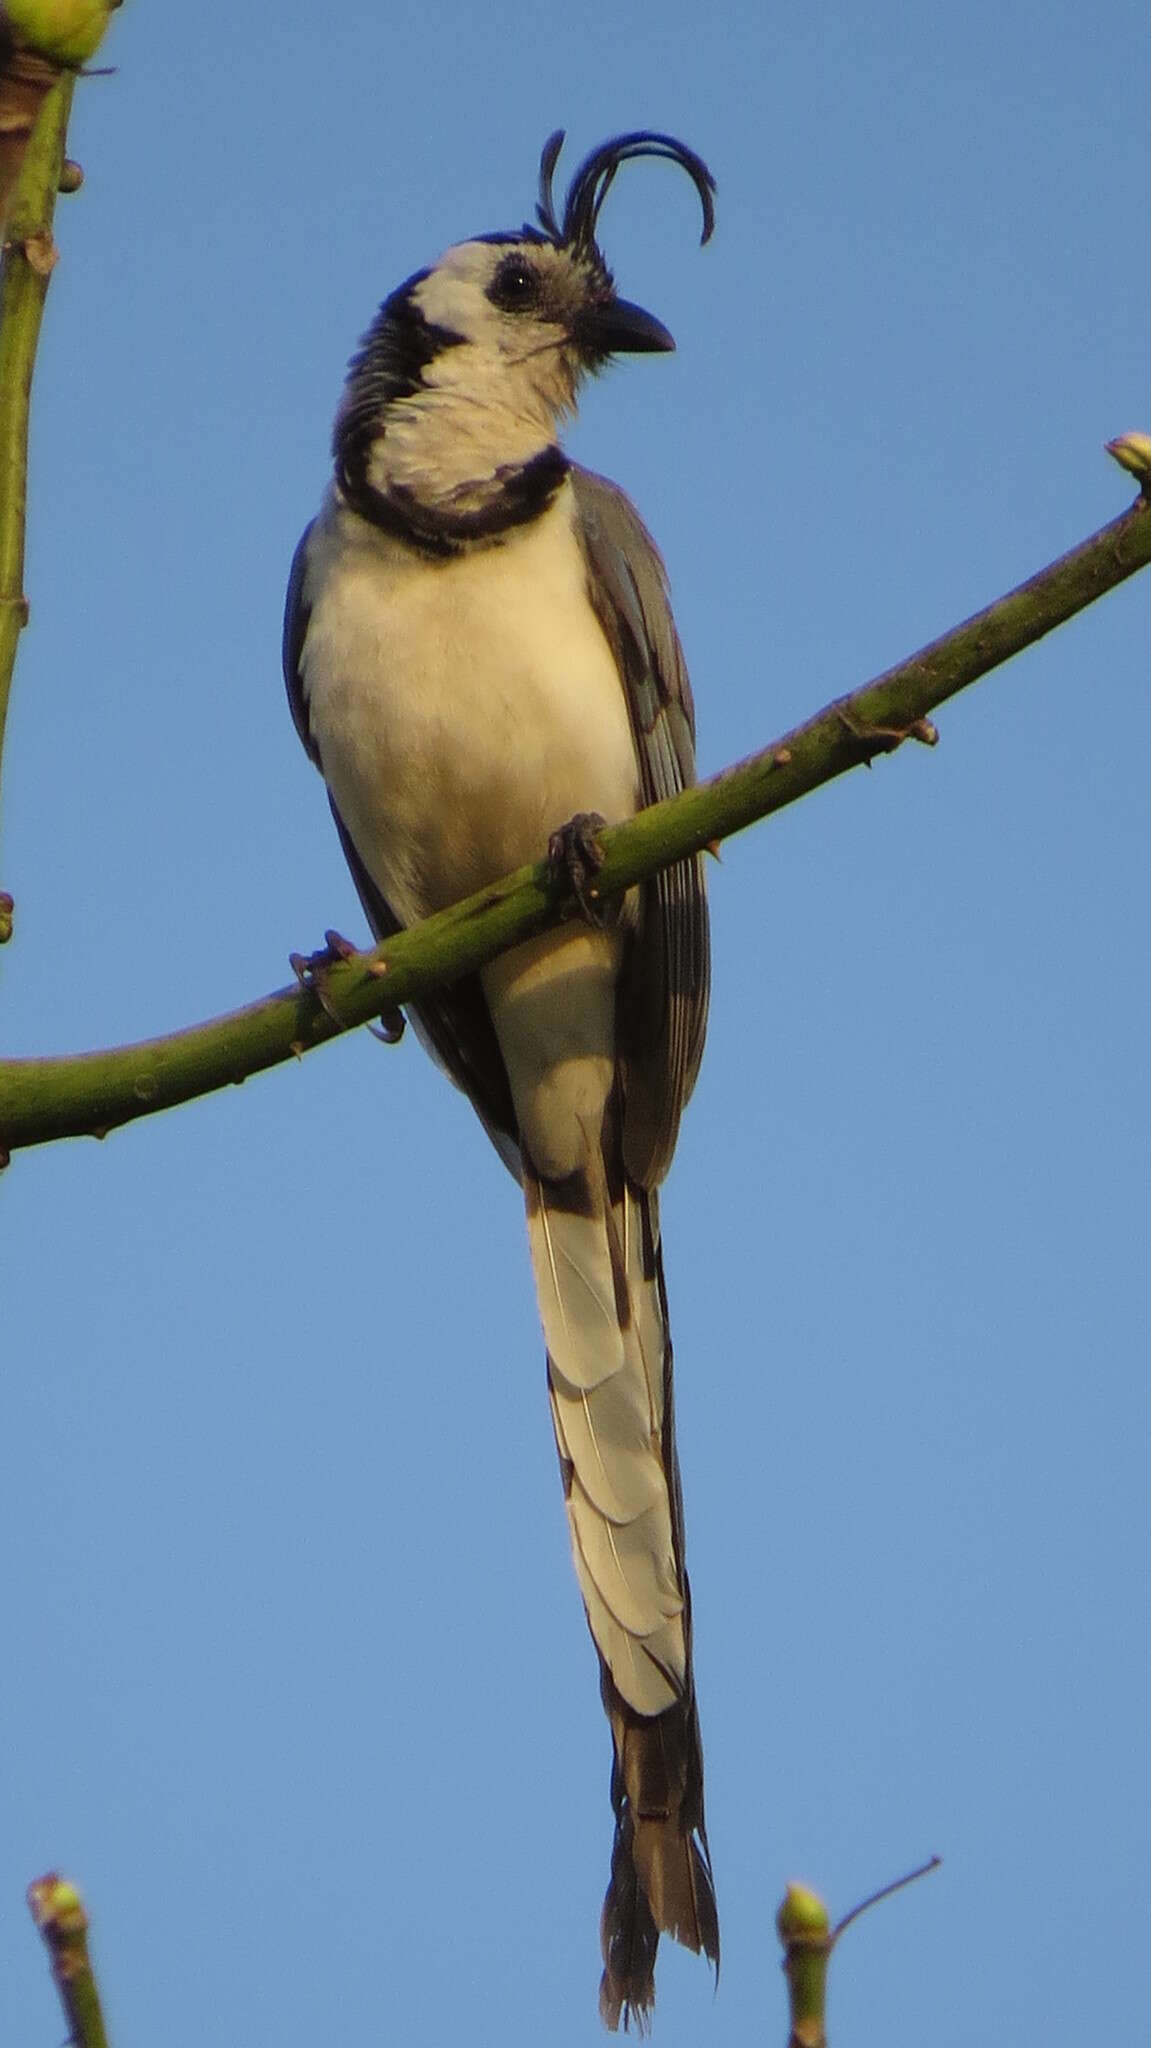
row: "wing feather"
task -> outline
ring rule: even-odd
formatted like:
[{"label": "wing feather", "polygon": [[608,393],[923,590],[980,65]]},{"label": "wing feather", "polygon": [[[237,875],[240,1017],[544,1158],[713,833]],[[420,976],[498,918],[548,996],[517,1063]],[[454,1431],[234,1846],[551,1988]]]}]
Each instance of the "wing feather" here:
[{"label": "wing feather", "polygon": [[[620,1004],[621,1046],[625,1068],[624,1154],[627,1171],[642,1187],[654,1187],[665,1176],[675,1147],[680,1117],[693,1088],[702,1054],[709,993],[709,936],[701,856],[665,870],[643,889],[639,932],[628,963]],[[617,660],[626,692],[646,803],[675,794],[695,781],[694,710],[687,669],[670,608],[664,567],[655,544],[626,496],[607,480],[574,465],[571,474],[592,602]]]}]

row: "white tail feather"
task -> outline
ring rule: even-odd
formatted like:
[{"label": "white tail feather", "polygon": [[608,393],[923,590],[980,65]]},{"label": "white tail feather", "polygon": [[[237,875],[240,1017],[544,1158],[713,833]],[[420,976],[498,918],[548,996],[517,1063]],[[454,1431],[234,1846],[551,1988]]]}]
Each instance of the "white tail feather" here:
[{"label": "white tail feather", "polygon": [[632,1522],[666,1494],[666,1486],[658,1448],[653,1446],[647,1388],[639,1383],[637,1375],[621,1370],[590,1392],[571,1388],[552,1361],[549,1375],[553,1419],[560,1453],[574,1468],[595,1510],[614,1523]]},{"label": "white tail feather", "polygon": [[[567,1508],[575,1564],[594,1640],[623,1699],[641,1715],[663,1713],[682,1693],[686,1672],[682,1587],[676,1557],[672,1477],[665,1468],[663,1438],[665,1330],[658,1281],[644,1269],[644,1204],[655,1199],[625,1184],[612,1201],[602,1158],[597,1151],[578,1178],[558,1186],[525,1174],[530,1239],[548,1351],[552,1411],[560,1454],[567,1474]],[[653,1244],[657,1225],[650,1217],[646,1241]]]},{"label": "white tail feather", "polygon": [[530,1238],[538,1302],[549,1354],[556,1360],[570,1386],[592,1389],[619,1371],[624,1361],[611,1260],[602,1209],[592,1216],[548,1211],[542,1193],[531,1221]]},{"label": "white tail feather", "polygon": [[600,1597],[590,1576],[580,1568],[582,1561],[573,1544],[577,1574],[593,1639],[620,1693],[642,1715],[657,1716],[676,1704],[682,1695],[682,1678],[676,1674],[683,1650],[683,1632],[679,1617],[664,1624],[648,1638],[639,1639],[622,1628]]}]

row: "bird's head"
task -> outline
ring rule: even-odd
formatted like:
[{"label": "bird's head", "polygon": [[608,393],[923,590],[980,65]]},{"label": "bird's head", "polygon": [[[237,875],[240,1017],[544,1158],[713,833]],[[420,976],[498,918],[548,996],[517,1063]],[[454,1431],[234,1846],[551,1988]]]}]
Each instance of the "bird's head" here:
[{"label": "bird's head", "polygon": [[[551,135],[541,157],[537,222],[517,230],[478,236],[449,248],[434,266],[416,273],[388,297],[353,361],[336,429],[337,466],[346,471],[391,468],[403,457],[396,440],[410,442],[418,429],[423,465],[450,425],[458,444],[471,440],[499,466],[524,460],[553,440],[557,425],[573,404],[580,380],[622,352],[668,352],[675,344],[660,320],[620,295],[597,239],[600,211],[622,163],[651,156],[677,163],[690,176],[701,201],[704,243],[714,228],[714,180],[700,156],[669,136],[645,131],[617,137],[592,151],[575,171],[561,208],[553,184],[564,132]],[[380,442],[392,443],[388,462],[380,462]]]}]

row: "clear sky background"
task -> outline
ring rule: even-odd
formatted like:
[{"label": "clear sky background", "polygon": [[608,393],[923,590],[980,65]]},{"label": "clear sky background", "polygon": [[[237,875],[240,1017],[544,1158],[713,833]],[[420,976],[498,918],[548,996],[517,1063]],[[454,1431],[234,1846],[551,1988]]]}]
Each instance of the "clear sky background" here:
[{"label": "clear sky background", "polygon": [[[80,86],[72,142],[89,182],[65,202],[36,388],[26,634],[5,755],[0,878],[18,897],[17,939],[1,960],[5,1051],[72,1050],[176,1028],[282,984],[289,951],[362,924],[317,780],[291,730],[277,667],[282,592],[295,539],[319,499],[345,359],[386,291],[452,241],[524,220],[545,134],[565,124],[572,154],[640,124],[683,135],[718,175],[719,231],[701,253],[695,195],[661,164],[624,172],[602,220],[619,285],[673,328],[678,355],[625,363],[588,393],[572,449],[630,491],[665,549],[699,705],[701,767],[714,771],[957,621],[1121,511],[1132,493],[1100,444],[1150,422],[1145,5],[690,5],[304,6],[162,9],[129,2],[107,44],[117,75]],[[772,1917],[787,1878],[806,1877],[840,1910],[933,1851],[944,1870],[852,1931],[832,1970],[834,2048],[1137,2038],[1148,2006],[1148,1101],[1147,738],[1151,578],[1138,579],[942,712],[938,750],[906,749],[731,842],[710,872],[716,956],[711,1042],[664,1203],[711,1838],[724,1930],[723,1978],[663,1945],[656,2022],[660,2048],[785,2041]],[[569,1560],[518,1197],[467,1108],[410,1039],[389,1052],[361,1033],[294,1066],[112,1137],[20,1154],[2,1183],[0,1994],[4,2041],[55,2048],[62,2026],[22,1888],[55,1863],[85,1887],[115,2043],[595,2044],[599,1906],[607,1873],[609,1740]]]}]

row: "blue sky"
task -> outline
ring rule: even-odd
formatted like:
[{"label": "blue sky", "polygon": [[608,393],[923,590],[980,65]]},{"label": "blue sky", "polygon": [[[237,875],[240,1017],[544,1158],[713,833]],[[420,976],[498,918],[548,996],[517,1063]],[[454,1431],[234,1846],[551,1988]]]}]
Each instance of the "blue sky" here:
[{"label": "blue sky", "polygon": [[[64,204],[35,401],[26,634],[5,751],[0,878],[18,897],[18,937],[0,962],[6,1051],[70,1050],[172,1028],[274,988],[327,924],[362,931],[318,782],[295,742],[278,677],[279,617],[290,552],[321,491],[344,361],[385,291],[453,240],[525,218],[544,135],[565,124],[575,153],[638,124],[682,134],[718,175],[719,230],[701,253],[691,188],[659,164],[622,175],[602,224],[621,289],[668,321],[678,355],[624,364],[588,394],[572,448],[629,489],[667,553],[709,773],[936,634],[1119,512],[1131,494],[1100,444],[1150,422],[1143,7],[1030,6],[605,6],[340,10],[239,3],[226,19],[126,5],[107,48],[117,75],[81,86],[72,140],[89,182]],[[655,2027],[663,2048],[786,2038],[771,1918],[789,1876],[820,1886],[836,1911],[934,1850],[944,1870],[852,1931],[833,1967],[832,2041],[959,2048],[984,2031],[1069,2048],[1148,2004],[1147,1946],[1133,1937],[1147,1874],[1148,1000],[1145,725],[1151,581],[1140,578],[940,714],[941,741],[855,775],[730,844],[710,874],[717,965],[709,1051],[664,1203],[711,1836],[724,1936],[723,1980],[664,1945]],[[61,2022],[21,1892],[54,1863],[86,1888],[115,2042],[359,2041],[596,2042],[597,1913],[607,1870],[609,1741],[569,1563],[518,1198],[471,1115],[410,1039],[387,1052],[363,1033],[299,1065],[110,1138],[19,1155],[4,1182],[0,1995],[7,2039],[54,2044]]]}]

